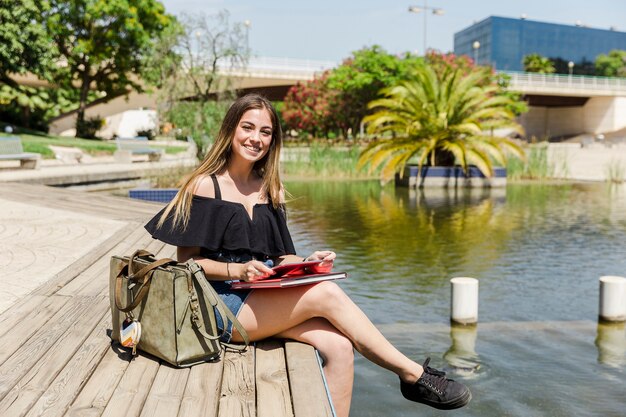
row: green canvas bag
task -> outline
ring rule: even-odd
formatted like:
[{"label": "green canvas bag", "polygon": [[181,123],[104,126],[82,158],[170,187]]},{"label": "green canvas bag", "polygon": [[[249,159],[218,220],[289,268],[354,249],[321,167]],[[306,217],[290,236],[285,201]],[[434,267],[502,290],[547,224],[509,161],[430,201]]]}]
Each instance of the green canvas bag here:
[{"label": "green canvas bag", "polygon": [[[183,367],[206,361],[219,359],[223,346],[243,351],[249,343],[248,335],[239,322],[207,281],[202,269],[192,258],[184,264],[167,258],[157,260],[150,252],[138,250],[129,257],[112,256],[110,263],[110,275],[109,280],[112,321],[112,340],[119,341],[122,322],[128,318],[138,321],[141,325],[141,335],[137,348],[179,367]],[[220,335],[216,323],[216,314],[220,314],[225,328],[230,320],[245,341],[243,345],[224,344],[220,340]]]}]

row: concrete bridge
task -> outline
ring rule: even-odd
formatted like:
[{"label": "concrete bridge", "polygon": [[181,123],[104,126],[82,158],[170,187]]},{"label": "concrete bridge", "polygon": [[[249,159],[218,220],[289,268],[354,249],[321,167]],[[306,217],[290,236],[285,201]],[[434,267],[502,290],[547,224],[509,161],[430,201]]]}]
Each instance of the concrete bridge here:
[{"label": "concrete bridge", "polygon": [[[615,131],[626,127],[626,79],[618,78],[506,72],[510,79],[510,90],[522,92],[530,107],[529,112],[521,116],[519,120],[526,130],[528,138],[534,136],[539,139],[570,136],[585,133],[596,134]],[[339,64],[335,62],[278,58],[258,57],[250,60],[247,68],[225,72],[232,80],[235,87],[244,92],[256,91],[264,94],[274,100],[282,100],[290,87],[297,83],[312,80],[314,76]],[[99,117],[107,119],[104,135],[113,135],[124,122],[124,112],[139,109],[156,109],[156,96],[133,93],[127,97],[121,97],[104,104],[88,109],[86,117]],[[70,133],[74,125],[74,115],[70,115],[52,122],[50,129],[51,133]]]},{"label": "concrete bridge", "polygon": [[510,89],[523,93],[529,104],[529,112],[522,115],[519,121],[524,127],[528,138],[534,136],[539,139],[570,136],[584,133],[597,134],[616,131],[626,127],[626,78],[599,77],[587,76],[514,72],[507,72],[510,78]]}]

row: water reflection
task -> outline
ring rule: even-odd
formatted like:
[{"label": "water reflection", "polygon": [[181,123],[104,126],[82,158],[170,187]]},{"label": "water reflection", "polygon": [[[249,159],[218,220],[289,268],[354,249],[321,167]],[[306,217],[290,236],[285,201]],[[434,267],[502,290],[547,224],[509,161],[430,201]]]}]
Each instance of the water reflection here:
[{"label": "water reflection", "polygon": [[597,329],[597,336],[595,340],[595,344],[598,350],[598,362],[612,367],[619,368],[626,365],[626,323],[611,323],[599,322]]},{"label": "water reflection", "polygon": [[450,336],[452,344],[443,356],[449,367],[453,369],[455,373],[463,376],[467,378],[471,378],[477,376],[477,372],[481,369],[481,365],[479,356],[476,352],[477,329],[478,325],[468,325],[464,326],[458,325],[451,325],[450,332]]},{"label": "water reflection", "polygon": [[[597,325],[597,280],[600,275],[622,275],[626,267],[626,188],[609,189],[603,184],[564,185],[516,184],[503,189],[479,190],[413,190],[381,186],[376,182],[319,182],[286,183],[294,198],[288,205],[288,219],[296,247],[302,254],[323,246],[338,252],[337,267],[350,273],[350,278],[340,284],[401,351],[418,360],[430,356],[435,366],[443,365],[457,380],[472,379],[470,386],[475,396],[471,406],[459,412],[464,416],[624,416],[626,379],[626,330],[620,326]],[[353,415],[364,416],[403,415],[440,416],[440,412],[420,408],[381,388],[398,383],[396,377],[364,361],[357,363]],[[481,279],[480,308],[480,340],[477,327],[449,327],[449,278],[456,276],[471,276]]]}]

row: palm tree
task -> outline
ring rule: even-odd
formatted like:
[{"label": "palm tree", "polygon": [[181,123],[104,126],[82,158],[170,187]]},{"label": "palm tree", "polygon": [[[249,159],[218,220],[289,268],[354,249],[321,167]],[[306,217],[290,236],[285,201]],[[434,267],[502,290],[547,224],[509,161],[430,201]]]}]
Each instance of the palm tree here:
[{"label": "palm tree", "polygon": [[485,81],[489,75],[481,68],[464,75],[460,69],[449,69],[438,75],[430,66],[425,65],[416,71],[414,78],[381,91],[384,97],[370,102],[368,106],[376,112],[364,118],[370,133],[380,134],[391,133],[391,137],[387,136],[373,142],[361,153],[358,164],[361,169],[368,164],[370,172],[382,167],[380,175],[384,181],[391,180],[396,172],[403,173],[405,165],[413,157],[418,157],[420,173],[424,165],[461,165],[467,175],[469,165],[475,165],[487,178],[493,175],[492,159],[503,166],[506,162],[506,150],[524,158],[524,151],[510,139],[485,133],[500,128],[509,128],[522,134],[522,127],[514,121],[514,115],[509,109],[514,103],[510,97],[498,94],[500,86]]},{"label": "palm tree", "polygon": [[553,62],[548,58],[542,56],[536,53],[525,55],[523,60],[524,70],[527,72],[531,72],[545,74],[550,74],[555,72],[555,68]]}]

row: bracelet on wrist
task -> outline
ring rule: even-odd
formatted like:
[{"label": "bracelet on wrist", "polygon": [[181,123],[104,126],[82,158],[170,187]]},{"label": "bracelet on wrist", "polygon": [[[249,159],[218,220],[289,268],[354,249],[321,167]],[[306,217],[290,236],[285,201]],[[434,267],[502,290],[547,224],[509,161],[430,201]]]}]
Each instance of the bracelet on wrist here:
[{"label": "bracelet on wrist", "polygon": [[231,264],[227,262],[226,265],[227,272],[227,276],[230,278],[231,276],[229,268],[229,264]]}]

